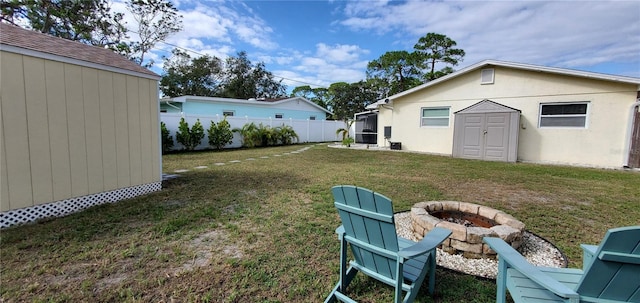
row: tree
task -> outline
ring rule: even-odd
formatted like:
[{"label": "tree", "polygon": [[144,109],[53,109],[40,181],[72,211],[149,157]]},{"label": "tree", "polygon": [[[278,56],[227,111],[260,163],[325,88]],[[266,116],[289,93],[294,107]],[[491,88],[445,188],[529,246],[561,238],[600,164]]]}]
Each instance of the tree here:
[{"label": "tree", "polygon": [[[178,10],[171,2],[162,0],[129,0],[127,3],[127,9],[132,15],[137,24],[137,28],[133,32],[138,36],[139,41],[131,43],[130,47],[131,55],[130,57],[141,65],[143,65],[145,58],[145,54],[149,52],[159,41],[163,41],[172,34],[178,32],[182,29],[182,16],[178,14]],[[144,65],[148,67],[154,63],[151,61]]]},{"label": "tree", "polygon": [[[420,84],[421,70],[419,67],[419,56],[415,53],[410,53],[406,51],[391,51],[385,53],[377,59],[368,63],[367,68],[367,78],[375,80],[376,82],[386,84],[387,88],[385,94],[390,95],[415,87]],[[384,96],[378,96],[381,98]]]},{"label": "tree", "polygon": [[166,128],[166,124],[165,123],[161,121],[160,126],[161,124],[161,134],[162,150],[162,154],[164,154],[172,150],[173,144],[173,139],[171,135],[170,136],[170,131]]},{"label": "tree", "polygon": [[165,59],[163,68],[164,72],[160,82],[160,89],[164,96],[171,97],[186,95],[206,96],[211,97],[220,95],[222,91],[220,87],[223,75],[222,61],[216,57],[206,55],[201,57],[193,58],[186,53],[176,48],[172,52],[172,56]]},{"label": "tree", "polygon": [[81,42],[86,44],[103,47],[107,47],[116,50],[124,47],[123,39],[127,38],[126,29],[122,23],[123,15],[119,13],[112,13],[110,7],[110,1],[106,0],[9,0],[0,2],[1,18],[2,20],[16,25],[26,23],[26,27],[36,31],[67,39]]},{"label": "tree", "polygon": [[178,131],[176,133],[176,138],[177,142],[183,145],[187,151],[191,151],[195,149],[201,142],[205,135],[203,126],[198,119],[191,129],[188,124],[183,117],[180,119]]},{"label": "tree", "polygon": [[217,123],[212,120],[208,132],[208,144],[218,150],[221,150],[225,146],[232,143],[233,135],[229,122],[225,118]]},{"label": "tree", "polygon": [[247,57],[246,52],[242,51],[237,54],[237,57],[230,57],[226,59],[222,97],[242,99],[257,98],[274,98],[286,96],[286,86],[281,83],[282,81],[275,81],[271,72],[267,71],[263,62],[253,65]]},{"label": "tree", "polygon": [[330,97],[330,106],[334,119],[346,121],[353,119],[356,113],[364,111],[366,106],[372,103],[376,97],[374,92],[365,81],[359,81],[361,82],[351,83],[351,84],[343,82],[334,83],[330,85],[328,90]]},{"label": "tree", "polygon": [[324,108],[328,108],[328,104],[329,98],[328,93],[328,89],[320,87],[318,88],[312,88],[308,85],[303,86],[299,86],[294,88],[291,95],[293,97],[303,97],[308,100],[313,102],[318,105]]},{"label": "tree", "polygon": [[[420,65],[428,71],[425,75],[425,80],[431,81],[454,71],[451,66],[455,66],[462,61],[465,54],[464,50],[455,48],[457,44],[456,42],[445,35],[433,33],[429,33],[423,37],[421,37],[414,47],[416,53],[419,57]],[[448,65],[439,70],[436,70],[436,64],[441,63]]]}]

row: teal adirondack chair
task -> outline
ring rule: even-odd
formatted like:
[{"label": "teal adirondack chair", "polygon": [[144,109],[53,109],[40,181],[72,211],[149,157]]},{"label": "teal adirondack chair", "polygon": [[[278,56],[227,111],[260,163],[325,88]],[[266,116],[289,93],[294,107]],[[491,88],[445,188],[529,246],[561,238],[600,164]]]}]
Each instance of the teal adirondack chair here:
[{"label": "teal adirondack chair", "polygon": [[[397,236],[396,231],[391,200],[380,194],[364,188],[344,185],[332,187],[335,204],[343,224],[335,230],[341,242],[340,267],[340,280],[324,302],[333,302],[337,299],[343,302],[356,302],[346,295],[346,288],[359,271],[380,281],[395,287],[395,302],[413,302],[427,274],[430,273],[429,282],[429,293],[433,293],[435,285],[436,249],[451,233],[450,229],[436,228],[427,234],[422,241],[417,243]],[[354,258],[347,269],[347,249],[349,245]],[[402,295],[403,291],[407,292],[403,300]]]},{"label": "teal adirondack chair", "polygon": [[640,226],[631,226],[612,229],[607,232],[599,246],[582,244],[584,257],[582,269],[538,267],[531,264],[509,245],[499,238],[483,238],[485,242],[498,253],[499,263],[497,282],[497,303],[504,303],[507,289],[515,302],[569,302],[573,303],[582,302],[640,302]]}]

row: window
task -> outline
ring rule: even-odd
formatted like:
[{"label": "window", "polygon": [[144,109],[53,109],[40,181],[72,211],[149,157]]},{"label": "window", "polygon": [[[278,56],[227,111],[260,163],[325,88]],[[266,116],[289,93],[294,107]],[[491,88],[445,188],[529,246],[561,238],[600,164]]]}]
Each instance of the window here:
[{"label": "window", "polygon": [[577,103],[556,103],[540,104],[540,114],[539,127],[568,127],[585,128],[586,124],[588,107],[588,102],[581,102]]},{"label": "window", "polygon": [[225,110],[224,112],[223,110],[223,116],[234,116],[234,111],[229,110]]},{"label": "window", "polygon": [[432,126],[449,127],[449,117],[450,107],[434,107],[432,108],[422,108],[421,119],[421,126]]},{"label": "window", "polygon": [[283,114],[275,114],[275,118],[278,119],[282,119],[283,118]]},{"label": "window", "polygon": [[482,69],[481,72],[481,84],[493,84],[494,82],[494,69],[490,68],[492,69]]},{"label": "window", "polygon": [[309,120],[316,120],[316,116],[311,116],[310,115]]}]

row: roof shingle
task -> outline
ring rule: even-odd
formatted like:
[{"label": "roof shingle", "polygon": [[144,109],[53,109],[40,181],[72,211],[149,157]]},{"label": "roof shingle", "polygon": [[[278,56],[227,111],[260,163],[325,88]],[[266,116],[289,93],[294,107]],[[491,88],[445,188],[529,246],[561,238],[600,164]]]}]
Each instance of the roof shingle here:
[{"label": "roof shingle", "polygon": [[158,78],[157,74],[116,53],[111,50],[94,46],[84,44],[79,42],[56,37],[30,30],[27,30],[10,24],[0,23],[0,44],[3,44],[25,49],[92,63],[144,74]]}]

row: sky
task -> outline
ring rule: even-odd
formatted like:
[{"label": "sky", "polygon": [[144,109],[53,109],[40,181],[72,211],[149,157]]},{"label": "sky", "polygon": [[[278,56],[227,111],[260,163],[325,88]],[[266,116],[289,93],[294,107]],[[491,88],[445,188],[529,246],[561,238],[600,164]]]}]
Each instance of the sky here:
[{"label": "sky", "polygon": [[[486,59],[499,60],[634,77],[640,77],[640,1],[382,1],[207,1],[173,0],[183,18],[183,30],[157,45],[150,56],[155,62],[152,71],[162,75],[162,56],[167,56],[176,45],[190,51],[190,56],[213,55],[222,59],[244,50],[253,63],[264,62],[268,70],[291,90],[297,86],[326,87],[335,82],[356,82],[365,79],[367,63],[378,58],[386,52],[400,50],[412,51],[419,38],[431,32],[445,35],[457,42],[457,48],[465,50],[464,60],[453,69],[458,70]],[[123,4],[115,1],[114,9],[118,9]]]}]

